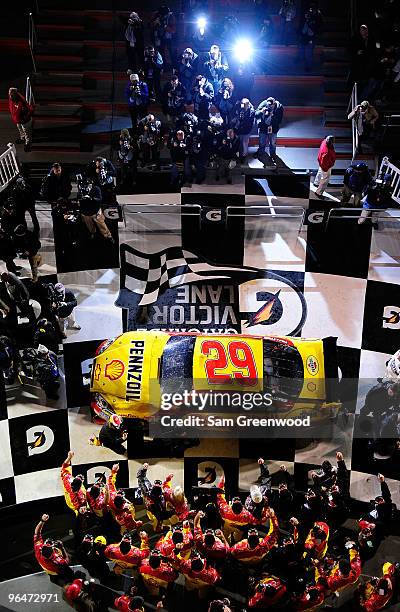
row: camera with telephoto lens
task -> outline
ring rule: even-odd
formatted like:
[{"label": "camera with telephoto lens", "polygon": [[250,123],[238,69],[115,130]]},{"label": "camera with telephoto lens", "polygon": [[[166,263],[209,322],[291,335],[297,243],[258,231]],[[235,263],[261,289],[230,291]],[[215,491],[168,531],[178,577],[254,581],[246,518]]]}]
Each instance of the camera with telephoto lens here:
[{"label": "camera with telephoto lens", "polygon": [[80,174],[76,174],[77,189],[78,187],[77,198],[78,200],[91,198],[90,197],[90,192],[92,187],[92,183],[88,180],[88,178]]}]

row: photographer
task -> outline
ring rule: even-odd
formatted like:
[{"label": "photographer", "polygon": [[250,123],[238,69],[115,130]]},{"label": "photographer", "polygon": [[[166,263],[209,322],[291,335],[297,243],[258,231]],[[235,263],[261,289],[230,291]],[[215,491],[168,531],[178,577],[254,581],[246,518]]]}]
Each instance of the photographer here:
[{"label": "photographer", "polygon": [[350,120],[354,119],[359,137],[358,153],[362,153],[362,146],[361,142],[367,140],[375,129],[379,116],[377,110],[366,100],[364,100],[349,113],[348,118]]},{"label": "photographer", "polygon": [[176,129],[183,129],[186,134],[192,134],[197,128],[199,122],[197,117],[194,113],[186,112],[179,116],[176,117],[175,126]]},{"label": "photographer", "polygon": [[192,96],[194,109],[194,113],[198,118],[199,122],[208,122],[210,115],[210,109],[214,95],[214,89],[211,83],[202,75],[198,75],[195,80],[195,84],[192,90]]},{"label": "photographer", "polygon": [[206,60],[203,65],[203,74],[213,87],[214,92],[218,92],[222,80],[226,74],[229,68],[228,62],[220,50],[219,46],[215,44],[211,46],[210,51],[206,55]]},{"label": "photographer", "polygon": [[37,349],[40,344],[44,346],[51,351],[56,354],[58,353],[60,340],[60,333],[49,319],[45,318],[42,318],[37,321],[34,332],[33,339],[33,347]]},{"label": "photographer", "polygon": [[248,147],[250,135],[254,124],[255,111],[254,107],[250,102],[248,98],[243,98],[239,101],[237,101],[233,110],[233,115],[231,125],[235,130],[240,140],[240,159],[243,163],[248,153]]},{"label": "photographer", "polygon": [[116,171],[114,166],[111,161],[103,157],[96,157],[87,167],[87,177],[93,181],[93,183],[100,187],[103,207],[105,207],[110,204],[114,204],[116,199],[115,194],[114,178],[116,175]]},{"label": "photographer", "polygon": [[125,91],[128,103],[128,108],[131,118],[133,131],[136,131],[138,120],[147,114],[147,110],[149,99],[148,87],[146,83],[139,80],[138,74],[132,73],[130,75],[128,84]]},{"label": "photographer", "polygon": [[171,177],[170,182],[171,186],[179,188],[183,183],[191,183],[191,172],[190,159],[191,143],[190,136],[186,135],[183,130],[176,130],[173,134],[169,141],[169,147],[172,165],[171,170]]},{"label": "photographer", "polygon": [[191,103],[191,91],[193,84],[195,76],[198,72],[198,66],[199,56],[190,48],[186,48],[183,52],[181,57],[177,68],[179,79],[186,91],[186,103],[189,104]]},{"label": "photographer", "polygon": [[377,221],[374,221],[374,217],[379,215],[379,213],[371,213],[370,210],[373,209],[385,210],[393,205],[392,195],[393,191],[391,184],[393,179],[392,175],[387,173],[383,177],[382,179],[375,179],[369,188],[365,197],[362,202],[363,207],[360,218],[358,220],[358,224],[363,224],[371,214],[371,223],[373,228],[377,230],[379,226]]},{"label": "photographer", "polygon": [[160,50],[162,54],[169,66],[173,66],[175,64],[176,52],[175,44],[176,34],[176,20],[173,13],[166,4],[162,4],[153,16],[150,24],[152,41],[156,50]]},{"label": "photographer", "polygon": [[118,155],[118,183],[119,187],[130,189],[136,184],[137,166],[137,143],[131,136],[127,128],[123,128],[120,133]]},{"label": "photographer", "polygon": [[82,177],[78,184],[78,196],[80,204],[80,211],[84,222],[89,232],[91,238],[93,239],[96,234],[96,228],[98,229],[102,236],[113,244],[114,244],[114,239],[106,224],[104,215],[101,208],[102,200],[102,195],[100,187],[89,180],[83,180]]},{"label": "photographer", "polygon": [[160,159],[161,137],[161,120],[156,119],[154,115],[149,114],[140,121],[138,125],[139,136],[138,140],[139,148],[142,154],[142,167],[151,163],[155,164],[158,171],[160,168]]},{"label": "photographer", "polygon": [[89,441],[90,444],[96,446],[102,446],[111,450],[118,454],[126,455],[127,450],[123,443],[126,442],[128,435],[123,423],[123,419],[117,414],[112,414],[107,422],[104,423],[101,428],[98,436],[91,435]]},{"label": "photographer", "polygon": [[32,282],[36,283],[38,279],[38,268],[41,264],[43,258],[37,253],[41,247],[41,243],[35,233],[27,228],[25,224],[20,224],[15,228],[13,238],[13,243],[15,250],[23,256],[28,258],[30,264],[32,275]]},{"label": "photographer", "polygon": [[147,46],[144,51],[144,57],[143,72],[144,80],[148,86],[150,101],[160,100],[161,94],[161,87],[160,80],[163,64],[163,59],[161,53],[155,50],[153,46]]},{"label": "photographer", "polygon": [[234,93],[234,86],[232,82],[229,78],[225,77],[222,81],[220,87],[215,95],[214,104],[218,109],[223,120],[225,129],[230,127],[233,114],[233,110],[235,106],[236,100]]},{"label": "photographer", "polygon": [[139,16],[136,12],[131,12],[129,17],[127,26],[125,32],[125,37],[128,62],[128,68],[135,72],[142,64],[144,42],[143,41],[143,29],[144,31],[143,23]]},{"label": "photographer", "polygon": [[195,167],[196,179],[196,184],[202,184],[206,177],[206,167],[211,150],[209,145],[210,141],[209,133],[206,125],[203,124],[193,130],[191,136],[191,144],[190,161],[191,165]]},{"label": "photographer", "polygon": [[34,231],[38,236],[40,232],[40,228],[35,209],[35,196],[32,188],[23,177],[24,176],[18,175],[11,189],[11,196],[15,204],[16,224],[25,223],[25,215],[27,211],[31,218]]},{"label": "photographer", "polygon": [[281,44],[288,46],[289,42],[289,38],[292,33],[293,28],[293,24],[296,16],[296,5],[294,0],[283,0],[281,7],[279,11],[279,15],[281,22]]},{"label": "photographer", "polygon": [[73,292],[61,283],[57,283],[54,285],[48,285],[51,296],[51,301],[52,299],[51,308],[53,313],[56,317],[59,325],[62,337],[66,339],[66,329],[80,330],[81,328],[77,323],[75,319],[74,310],[77,305],[77,301]]},{"label": "photographer", "polygon": [[39,345],[37,349],[31,348],[22,350],[21,355],[21,368],[26,376],[30,378],[36,379],[39,384],[46,394],[46,398],[58,400],[59,377],[59,372],[56,354],[50,351],[43,345]]},{"label": "photographer", "polygon": [[304,63],[305,69],[308,72],[312,70],[314,49],[317,36],[321,33],[323,21],[321,12],[317,7],[317,3],[313,1],[304,16],[303,22],[301,27],[300,38],[301,55]]},{"label": "photographer", "polygon": [[41,197],[49,203],[53,209],[58,206],[62,202],[64,202],[69,199],[72,189],[71,181],[69,176],[60,163],[55,162],[51,167],[49,172],[42,182],[40,193]]},{"label": "photographer", "polygon": [[177,75],[172,75],[169,81],[164,86],[162,96],[162,108],[163,112],[166,116],[168,121],[172,122],[174,118],[178,117],[184,113],[185,109],[185,103],[187,95],[186,89],[179,80]]},{"label": "photographer", "polygon": [[259,146],[257,151],[254,156],[259,158],[261,155],[265,156],[265,150],[268,143],[269,149],[269,153],[272,163],[276,165],[276,144],[277,136],[283,117],[283,107],[280,102],[272,97],[270,97],[260,103],[255,113],[255,118],[257,123],[259,138]]},{"label": "photographer", "polygon": [[240,144],[238,136],[236,134],[234,129],[230,128],[223,133],[222,133],[218,140],[216,152],[217,157],[216,162],[216,180],[219,181],[221,174],[225,177],[228,184],[232,184],[231,171],[236,166],[239,156],[239,150]]},{"label": "photographer", "polygon": [[24,283],[12,272],[3,272],[1,275],[1,280],[3,285],[4,293],[2,297],[5,305],[10,309],[8,310],[16,313],[18,312],[23,316],[28,318],[32,325],[35,321],[35,315],[32,307],[30,303],[30,294]]}]

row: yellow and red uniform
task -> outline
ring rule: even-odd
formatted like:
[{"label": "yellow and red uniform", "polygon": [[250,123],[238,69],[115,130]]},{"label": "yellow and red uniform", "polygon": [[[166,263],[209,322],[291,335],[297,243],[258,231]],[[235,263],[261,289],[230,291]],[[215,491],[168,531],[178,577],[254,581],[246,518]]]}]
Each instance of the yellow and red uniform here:
[{"label": "yellow and red uniform", "polygon": [[[187,519],[189,512],[189,506],[186,498],[184,494],[180,500],[174,496],[172,487],[171,482],[174,474],[169,474],[164,481],[162,487],[164,498],[168,507],[173,508],[175,511],[176,516],[178,520],[176,522],[181,522]],[[172,516],[169,522],[172,524],[174,524],[174,517]]]},{"label": "yellow and red uniform", "polygon": [[50,575],[58,575],[66,567],[68,567],[68,562],[64,557],[62,553],[58,548],[54,548],[52,554],[50,558],[45,558],[42,554],[42,549],[44,544],[43,535],[34,535],[34,552],[36,560],[45,572]]},{"label": "yellow and red uniform", "polygon": [[183,574],[185,581],[185,587],[190,590],[200,589],[214,585],[220,578],[219,572],[213,568],[207,566],[206,561],[202,570],[198,571],[191,570],[191,561],[183,559],[178,556],[174,556],[171,560],[178,571]]},{"label": "yellow and red uniform", "polygon": [[[294,610],[297,612],[313,612],[317,610],[323,603],[325,599],[325,595],[326,591],[324,586],[322,584],[318,584],[311,587],[307,587],[305,591],[299,596],[294,598],[293,603]],[[311,599],[309,592],[312,590],[316,595]]]},{"label": "yellow and red uniform", "polygon": [[116,487],[116,478],[117,472],[112,470],[108,478],[107,482],[109,497],[108,506],[114,519],[120,527],[121,534],[123,534],[127,531],[132,531],[138,528],[142,525],[142,521],[135,521],[135,505],[127,500],[121,508],[117,508],[114,502],[115,497],[118,493]]},{"label": "yellow and red uniform", "polygon": [[159,568],[152,568],[149,563],[148,559],[145,559],[141,564],[139,568],[139,572],[145,584],[149,591],[154,591],[155,589],[166,588],[178,578],[179,574],[169,563],[161,561]]},{"label": "yellow and red uniform", "polygon": [[118,574],[120,569],[131,569],[137,567],[143,559],[149,556],[150,552],[148,537],[148,535],[141,537],[141,543],[140,550],[138,547],[132,546],[130,550],[127,554],[123,554],[120,549],[119,543],[106,546],[104,550],[104,556],[115,563],[114,571]]},{"label": "yellow and red uniform", "polygon": [[230,549],[221,539],[215,536],[215,541],[211,547],[207,546],[204,541],[204,535],[201,526],[194,526],[194,540],[196,548],[199,552],[208,558],[215,560],[225,559]]},{"label": "yellow and red uniform", "polygon": [[78,514],[79,509],[82,507],[87,507],[86,490],[83,484],[77,492],[72,491],[72,487],[71,484],[75,477],[72,474],[72,469],[71,465],[66,465],[64,462],[61,467],[61,476],[63,487],[65,499],[68,507]]},{"label": "yellow and red uniform", "polygon": [[383,609],[389,602],[393,596],[394,588],[393,576],[394,574],[395,568],[393,564],[387,561],[382,568],[382,576],[376,585],[372,585],[370,582],[365,585],[366,589],[363,595],[360,599],[360,607],[368,612],[376,612]]},{"label": "yellow and red uniform", "polygon": [[346,587],[357,582],[361,573],[361,560],[358,551],[352,547],[349,551],[350,571],[348,575],[345,575],[341,573],[338,563],[335,563],[333,567],[326,576],[328,587],[328,589],[332,592],[340,591]]},{"label": "yellow and red uniform", "polygon": [[[252,597],[248,600],[248,607],[252,609],[266,609],[276,604],[285,596],[287,589],[280,579],[274,576],[268,576],[257,582],[256,591]],[[274,591],[271,593],[265,593],[262,587],[267,585],[274,587]]]},{"label": "yellow and red uniform", "polygon": [[239,561],[248,564],[255,564],[261,561],[267,554],[275,544],[277,541],[279,530],[278,520],[275,514],[270,519],[270,526],[268,532],[264,538],[259,538],[259,544],[251,549],[248,543],[248,539],[244,539],[231,547],[230,551],[233,557]]},{"label": "yellow and red uniform", "polygon": [[[172,554],[175,549],[175,545],[172,539],[173,531],[169,530],[164,536],[160,538],[154,547],[159,550],[163,556],[168,557]],[[181,549],[180,548],[180,553],[183,558],[189,558],[190,554],[193,544],[193,535],[191,531],[190,527],[182,527],[183,539],[183,545]]]},{"label": "yellow and red uniform", "polygon": [[91,511],[97,516],[101,518],[104,517],[107,512],[107,496],[105,488],[101,486],[101,490],[99,495],[96,499],[91,496],[90,490],[86,491],[86,496],[88,505]]},{"label": "yellow and red uniform", "polygon": [[132,597],[128,595],[123,595],[119,597],[117,597],[114,601],[114,608],[115,608],[121,612],[144,612],[144,608],[132,608],[130,604],[132,599]]},{"label": "yellow and red uniform", "polygon": [[308,552],[314,552],[313,556],[318,559],[323,559],[326,554],[328,548],[329,534],[330,533],[329,526],[324,522],[318,522],[320,521],[314,523],[314,527],[319,527],[324,533],[326,537],[323,540],[315,538],[312,533],[312,528],[310,531],[305,541],[304,548],[305,546],[305,554]]},{"label": "yellow and red uniform", "polygon": [[[234,513],[230,504],[226,500],[225,495],[222,491],[217,493],[217,503],[220,515],[224,522],[224,529],[228,532],[233,532],[236,530],[243,530],[248,525],[253,525],[257,523],[256,519],[254,517],[244,506],[239,514]],[[218,488],[223,489],[223,482],[222,479],[218,485]]]}]

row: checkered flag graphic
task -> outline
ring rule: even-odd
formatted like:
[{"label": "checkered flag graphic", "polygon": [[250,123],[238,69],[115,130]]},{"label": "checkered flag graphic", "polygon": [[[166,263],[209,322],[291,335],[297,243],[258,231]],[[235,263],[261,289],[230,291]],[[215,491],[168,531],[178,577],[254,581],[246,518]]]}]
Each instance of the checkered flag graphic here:
[{"label": "checkered flag graphic", "polygon": [[121,289],[127,289],[141,296],[138,306],[145,306],[156,302],[160,294],[167,289],[202,280],[230,279],[235,272],[254,272],[253,268],[244,268],[212,265],[201,259],[196,255],[179,247],[171,247],[157,253],[147,254],[136,250],[128,245],[122,244],[121,249]]}]

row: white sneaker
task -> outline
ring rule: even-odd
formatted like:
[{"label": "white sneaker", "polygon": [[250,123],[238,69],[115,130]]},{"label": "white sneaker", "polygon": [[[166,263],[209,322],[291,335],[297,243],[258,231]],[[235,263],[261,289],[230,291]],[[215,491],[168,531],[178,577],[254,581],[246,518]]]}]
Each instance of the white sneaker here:
[{"label": "white sneaker", "polygon": [[75,323],[73,325],[69,326],[68,325],[69,329],[77,330],[81,330],[81,326],[79,324]]}]

